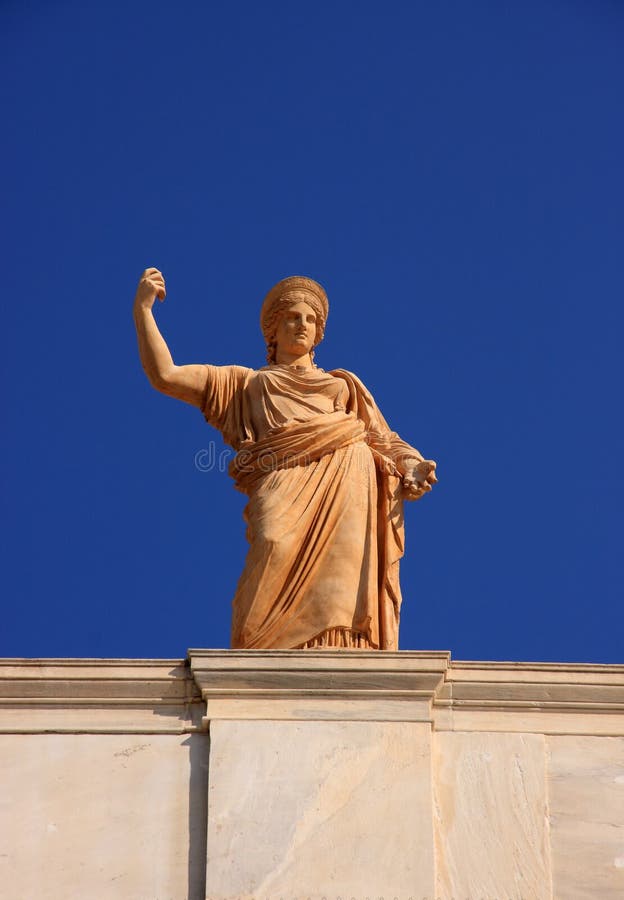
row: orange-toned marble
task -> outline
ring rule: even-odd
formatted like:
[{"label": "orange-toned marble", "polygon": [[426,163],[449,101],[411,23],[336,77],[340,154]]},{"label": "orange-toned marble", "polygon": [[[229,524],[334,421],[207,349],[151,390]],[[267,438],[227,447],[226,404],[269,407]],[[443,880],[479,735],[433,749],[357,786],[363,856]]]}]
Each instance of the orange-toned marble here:
[{"label": "orange-toned marble", "polygon": [[250,649],[331,647],[397,649],[400,604],[399,561],[403,553],[403,499],[419,499],[436,482],[435,465],[391,431],[367,389],[357,377],[344,369],[326,372],[313,364],[313,351],[323,336],[328,307],[325,291],[314,281],[298,276],[281,281],[266,295],[260,319],[267,346],[269,364],[258,370],[237,366],[176,366],[151,314],[155,298],[165,299],[165,283],[160,271],[148,268],[141,279],[134,304],[141,362],[154,388],[198,407],[237,452],[229,470],[238,488],[250,497],[245,513],[250,549],[233,604],[232,647]]}]

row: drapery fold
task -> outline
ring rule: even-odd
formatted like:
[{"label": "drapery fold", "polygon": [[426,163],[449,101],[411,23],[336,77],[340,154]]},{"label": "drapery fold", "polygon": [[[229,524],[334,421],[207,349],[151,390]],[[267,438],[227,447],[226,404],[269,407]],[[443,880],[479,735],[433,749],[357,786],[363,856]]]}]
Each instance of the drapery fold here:
[{"label": "drapery fold", "polygon": [[273,366],[257,371],[236,367],[209,367],[204,413],[207,420],[221,430],[225,440],[238,451],[229,468],[237,488],[250,496],[245,512],[250,548],[233,602],[232,646],[243,648],[292,648],[304,646],[337,646],[397,649],[400,608],[399,563],[404,547],[402,480],[405,459],[422,459],[421,454],[391,431],[363,383],[347,370],[297,372],[286,366]]}]

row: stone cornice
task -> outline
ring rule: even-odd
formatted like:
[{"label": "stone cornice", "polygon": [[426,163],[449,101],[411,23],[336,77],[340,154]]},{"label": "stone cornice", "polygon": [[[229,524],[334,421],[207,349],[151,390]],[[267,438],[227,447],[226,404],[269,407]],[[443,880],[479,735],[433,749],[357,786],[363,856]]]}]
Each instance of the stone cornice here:
[{"label": "stone cornice", "polygon": [[311,651],[233,651],[189,650],[191,669],[207,706],[205,723],[214,718],[330,718],[427,721],[437,730],[504,730],[549,733],[595,733],[619,735],[624,733],[624,665],[451,661],[449,652],[406,651],[392,652],[323,650]]},{"label": "stone cornice", "polygon": [[0,732],[182,733],[207,728],[211,719],[331,719],[428,722],[437,731],[509,731],[554,734],[624,735],[624,665],[451,661],[448,651],[409,651],[391,652],[324,650],[308,651],[246,651],[190,649],[187,660],[61,659],[0,659]]},{"label": "stone cornice", "polygon": [[201,698],[185,660],[73,659],[0,659],[0,731],[23,733],[33,732],[180,733],[193,728],[202,707]]},{"label": "stone cornice", "polygon": [[338,719],[350,720],[431,721],[431,700],[442,682],[450,660],[449,652],[397,652],[322,650],[257,650],[235,651],[189,650],[189,658],[192,672],[207,705],[205,724],[214,719]]},{"label": "stone cornice", "polygon": [[437,693],[434,703],[435,726],[439,730],[527,731],[554,734],[600,734],[618,736],[624,734],[624,669],[622,665],[453,661],[447,671],[444,684]]},{"label": "stone cornice", "polygon": [[408,651],[398,652],[323,650],[257,650],[237,651],[189,650],[189,659],[192,673],[205,698],[229,696],[234,691],[243,696],[281,699],[293,695],[302,695],[359,699],[375,694],[390,698],[432,697],[444,679],[451,656],[447,651],[433,652]]}]

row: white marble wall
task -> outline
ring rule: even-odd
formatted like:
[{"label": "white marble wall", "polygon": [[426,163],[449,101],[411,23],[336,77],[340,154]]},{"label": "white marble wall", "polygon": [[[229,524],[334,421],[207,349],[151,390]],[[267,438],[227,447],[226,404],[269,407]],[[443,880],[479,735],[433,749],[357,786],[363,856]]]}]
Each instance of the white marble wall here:
[{"label": "white marble wall", "polygon": [[[158,900],[204,900],[205,799],[208,740],[206,736],[57,734],[19,735],[2,735],[0,742],[0,895],[8,900]],[[191,782],[191,754],[195,773]]]},{"label": "white marble wall", "polygon": [[419,652],[261,651],[190,651],[190,666],[174,660],[0,660],[0,897],[15,900],[331,900],[624,900],[624,666],[488,663],[451,663],[448,654]]},{"label": "white marble wall", "polygon": [[548,740],[548,784],[554,897],[578,900],[622,900],[624,896],[624,737],[551,736]]},{"label": "white marble wall", "polygon": [[301,898],[313,900],[345,898],[433,898],[434,874],[430,765],[430,726],[414,723],[298,721],[294,722],[246,721],[218,721],[211,724],[211,753],[208,832],[207,894],[210,900],[270,900]]},{"label": "white marble wall", "polygon": [[505,900],[548,900],[552,897],[551,886],[545,762],[545,744],[543,735],[447,732],[434,735],[434,776],[436,855],[436,898],[447,900],[458,898]]}]

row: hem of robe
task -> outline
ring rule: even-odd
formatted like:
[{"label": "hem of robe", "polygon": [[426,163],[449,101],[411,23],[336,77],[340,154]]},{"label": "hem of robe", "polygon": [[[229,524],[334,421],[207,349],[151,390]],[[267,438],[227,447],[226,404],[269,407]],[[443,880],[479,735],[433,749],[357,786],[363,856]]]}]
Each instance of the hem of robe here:
[{"label": "hem of robe", "polygon": [[311,649],[332,648],[355,649],[378,649],[370,640],[366,634],[349,628],[341,627],[332,628],[326,629],[313,638],[296,646],[292,649]]}]

